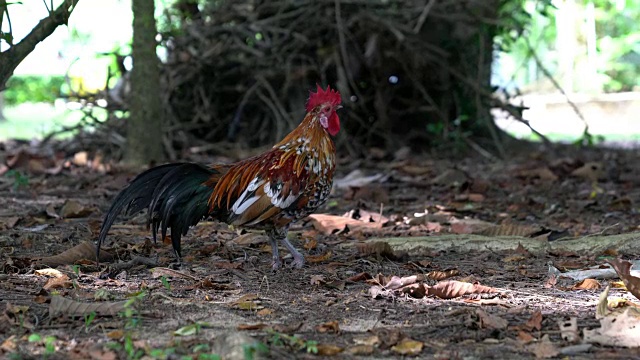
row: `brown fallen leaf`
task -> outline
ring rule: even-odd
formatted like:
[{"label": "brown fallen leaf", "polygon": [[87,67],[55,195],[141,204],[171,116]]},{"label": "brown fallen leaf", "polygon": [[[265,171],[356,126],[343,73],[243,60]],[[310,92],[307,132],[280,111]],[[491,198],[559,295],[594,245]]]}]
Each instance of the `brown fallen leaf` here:
[{"label": "brown fallen leaf", "polygon": [[256,330],[261,330],[269,326],[263,323],[258,323],[256,324],[240,324],[237,326],[237,330],[247,330],[251,331]]},{"label": "brown fallen leaf", "polygon": [[264,308],[264,307],[260,305],[259,298],[256,294],[246,294],[241,297],[235,301],[230,303],[230,306],[243,310],[260,310]]},{"label": "brown fallen leaf", "polygon": [[305,260],[309,263],[318,263],[328,261],[331,257],[333,252],[329,251],[327,253],[320,255],[313,255],[305,256]]},{"label": "brown fallen leaf", "polygon": [[314,228],[326,235],[345,232],[348,228],[349,230],[362,229],[378,229],[382,227],[382,223],[372,222],[367,222],[343,216],[330,215],[326,214],[311,214],[309,217]]},{"label": "brown fallen leaf", "polygon": [[423,343],[418,341],[407,338],[404,338],[397,344],[391,347],[391,350],[401,355],[415,356],[421,353],[424,345]]},{"label": "brown fallen leaf", "polygon": [[49,314],[50,318],[55,318],[61,315],[71,318],[74,317],[81,317],[93,313],[99,316],[114,316],[124,311],[127,301],[111,302],[104,302],[88,303],[80,302],[68,299],[61,296],[52,296],[49,308]]},{"label": "brown fallen leaf", "polygon": [[495,226],[488,222],[476,219],[455,219],[455,218],[451,220],[451,232],[457,234],[476,234],[480,233],[486,229]]},{"label": "brown fallen leaf", "polygon": [[92,213],[93,209],[85,206],[74,200],[67,200],[62,207],[60,213],[61,217],[66,219],[71,218],[80,218],[85,217]]},{"label": "brown fallen leaf", "polygon": [[317,326],[316,330],[321,333],[333,333],[337,334],[341,332],[340,331],[338,321],[333,320],[335,321],[326,322]]},{"label": "brown fallen leaf", "polygon": [[240,235],[234,238],[233,242],[239,245],[246,246],[257,244],[265,243],[268,241],[268,237],[266,235],[254,232],[248,232],[248,233]]},{"label": "brown fallen leaf", "polygon": [[323,356],[333,356],[338,354],[344,351],[344,349],[340,347],[335,345],[325,344],[318,344],[316,347],[317,351],[316,355]]},{"label": "brown fallen leaf", "polygon": [[539,226],[531,225],[525,225],[510,223],[512,224],[503,224],[491,226],[480,231],[478,234],[488,236],[516,236],[529,237],[534,234],[539,232],[543,229]]},{"label": "brown fallen leaf", "polygon": [[589,180],[594,182],[600,179],[603,179],[605,175],[603,164],[599,162],[588,162],[581,167],[574,170],[571,174],[572,176],[581,177]]},{"label": "brown fallen leaf", "polygon": [[542,322],[543,318],[542,313],[540,310],[536,310],[531,316],[524,325],[523,328],[529,331],[536,330],[540,331],[542,326]]},{"label": "brown fallen leaf", "polygon": [[624,283],[628,291],[632,294],[637,298],[640,299],[640,278],[631,275],[630,272],[632,265],[629,261],[623,260],[618,258],[613,260],[606,260],[615,270],[621,279]]},{"label": "brown fallen leaf", "polygon": [[[54,267],[62,265],[74,265],[77,261],[86,259],[89,260],[95,260],[96,254],[96,248],[93,242],[87,241],[82,243],[57,255],[42,258],[37,260],[36,263],[40,265],[47,265],[51,267]],[[100,262],[109,262],[114,258],[111,254],[103,249],[100,253]]]},{"label": "brown fallen leaf", "polygon": [[519,330],[518,333],[517,337],[518,341],[524,344],[528,344],[535,340],[535,337],[534,337],[528,332],[521,330]]},{"label": "brown fallen leaf", "polygon": [[432,295],[444,299],[450,299],[469,294],[490,293],[495,293],[499,292],[497,289],[477,284],[466,283],[457,281],[445,281],[430,287],[427,287],[427,295]]},{"label": "brown fallen leaf", "polygon": [[477,317],[477,324],[478,328],[483,329],[498,329],[496,330],[506,329],[508,325],[508,321],[502,317],[492,314],[490,314],[485,311],[481,309],[476,309],[475,314]]},{"label": "brown fallen leaf", "polygon": [[345,350],[346,353],[350,355],[359,356],[367,356],[372,354],[375,350],[374,346],[368,345],[355,345]]},{"label": "brown fallen leaf", "polygon": [[257,313],[257,315],[263,317],[271,315],[275,312],[274,311],[273,309],[266,308],[259,310]]},{"label": "brown fallen leaf", "polygon": [[526,169],[521,171],[516,174],[517,177],[528,179],[532,179],[536,178],[545,181],[554,181],[558,180],[558,176],[553,173],[548,167],[542,167],[540,168],[530,169]]},{"label": "brown fallen leaf", "polygon": [[49,278],[47,281],[43,286],[43,289],[48,290],[54,289],[71,288],[73,287],[73,284],[71,280],[67,275],[62,275],[64,276]]},{"label": "brown fallen leaf", "polygon": [[11,335],[11,336],[4,340],[0,346],[0,354],[2,354],[2,352],[13,353],[17,351],[16,335]]},{"label": "brown fallen leaf", "polygon": [[11,229],[19,222],[21,218],[16,216],[13,216],[9,217],[0,217],[0,230],[7,230]]},{"label": "brown fallen leaf", "polygon": [[354,282],[358,282],[370,279],[372,279],[372,276],[368,273],[364,272],[360,272],[362,273],[357,274],[346,279],[346,281]]},{"label": "brown fallen leaf", "polygon": [[56,211],[55,209],[55,205],[52,203],[50,203],[46,206],[45,211],[46,215],[50,217],[55,219],[59,219],[60,217]]},{"label": "brown fallen leaf", "polygon": [[600,283],[597,280],[589,278],[581,281],[574,285],[571,289],[576,290],[591,290],[600,289],[601,287]]},{"label": "brown fallen leaf", "polygon": [[444,269],[446,270],[438,271],[432,271],[426,274],[425,276],[430,279],[438,281],[441,281],[451,277],[459,275],[460,273],[458,269]]},{"label": "brown fallen leaf", "polygon": [[549,339],[549,335],[544,335],[540,341],[527,346],[527,350],[534,354],[538,359],[542,359],[555,357],[560,353],[556,347]]},{"label": "brown fallen leaf", "polygon": [[311,285],[320,285],[324,283],[325,283],[324,275],[312,275],[310,281]]}]

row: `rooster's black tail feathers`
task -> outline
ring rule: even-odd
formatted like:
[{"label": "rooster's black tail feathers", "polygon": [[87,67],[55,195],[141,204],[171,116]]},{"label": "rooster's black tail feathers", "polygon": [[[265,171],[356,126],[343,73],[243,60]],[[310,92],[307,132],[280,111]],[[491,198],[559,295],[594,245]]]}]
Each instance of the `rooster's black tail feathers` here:
[{"label": "rooster's black tail feathers", "polygon": [[167,228],[171,228],[172,246],[179,259],[181,255],[181,236],[186,234],[190,226],[194,225],[208,215],[208,200],[214,188],[205,184],[212,175],[217,174],[216,170],[195,163],[173,163],[152,168],[140,174],[131,182],[129,186],[119,193],[106,215],[101,228],[97,243],[97,251],[98,259],[101,246],[117,216],[125,209],[125,214],[135,214],[146,208],[148,212],[147,224],[151,225],[154,241],[156,240],[157,230],[161,229],[162,239],[166,236]]}]

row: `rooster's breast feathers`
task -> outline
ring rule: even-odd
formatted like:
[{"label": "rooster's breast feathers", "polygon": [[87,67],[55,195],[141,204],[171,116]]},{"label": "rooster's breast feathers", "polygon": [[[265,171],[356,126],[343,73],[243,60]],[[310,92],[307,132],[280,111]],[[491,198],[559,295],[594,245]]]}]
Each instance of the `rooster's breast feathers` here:
[{"label": "rooster's breast feathers", "polygon": [[307,133],[298,137],[286,138],[269,152],[240,162],[230,166],[226,172],[217,182],[209,201],[210,212],[226,213],[228,223],[235,225],[254,226],[269,223],[278,226],[283,226],[311,212],[325,200],[328,195],[326,188],[330,189],[335,165],[333,143],[326,135],[317,139],[304,135],[314,135],[314,129],[308,129]]}]

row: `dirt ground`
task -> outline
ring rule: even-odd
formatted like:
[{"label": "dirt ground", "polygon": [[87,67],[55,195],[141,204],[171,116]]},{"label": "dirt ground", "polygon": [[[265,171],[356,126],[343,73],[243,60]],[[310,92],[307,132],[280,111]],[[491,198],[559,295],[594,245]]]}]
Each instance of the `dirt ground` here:
[{"label": "dirt ground", "polygon": [[[198,224],[183,241],[184,264],[176,268],[168,238],[153,244],[143,214],[119,221],[111,230],[101,263],[96,264],[93,245],[109,203],[136,172],[105,163],[92,154],[80,153],[70,157],[38,154],[22,145],[4,144],[0,156],[6,163],[0,186],[0,358],[90,359],[151,358],[165,359],[350,358],[500,359],[561,358],[582,359],[639,358],[636,349],[584,341],[583,330],[601,327],[595,311],[605,286],[613,284],[608,296],[639,302],[613,278],[595,278],[585,283],[561,275],[577,270],[603,266],[608,258],[636,259],[639,252],[620,253],[615,247],[598,253],[567,251],[531,252],[519,245],[519,237],[551,244],[562,239],[630,233],[639,230],[640,170],[637,150],[565,149],[558,153],[536,151],[502,162],[476,156],[457,161],[414,155],[405,149],[389,154],[374,149],[369,160],[342,159],[331,198],[316,216],[297,223],[291,231],[292,242],[308,257],[304,269],[271,270],[269,242],[259,233],[246,233],[212,221]],[[480,233],[488,239],[507,236],[514,242],[508,251],[454,249],[436,252],[424,246],[404,252],[380,243],[391,237],[442,236]],[[284,263],[292,261],[283,247]],[[574,322],[573,333],[562,326]]]}]

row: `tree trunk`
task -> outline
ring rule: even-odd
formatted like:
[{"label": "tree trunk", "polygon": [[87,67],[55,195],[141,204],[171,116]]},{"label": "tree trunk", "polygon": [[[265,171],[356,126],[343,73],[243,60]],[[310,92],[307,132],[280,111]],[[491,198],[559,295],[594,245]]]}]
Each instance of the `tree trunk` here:
[{"label": "tree trunk", "polygon": [[131,97],[130,114],[127,127],[127,146],[126,161],[132,164],[141,165],[164,160],[162,141],[164,118],[164,113],[161,102],[160,91],[160,64],[156,52],[156,24],[154,16],[154,0],[132,0],[132,8],[134,17],[133,26],[133,40],[132,55],[134,64],[131,75]]}]

